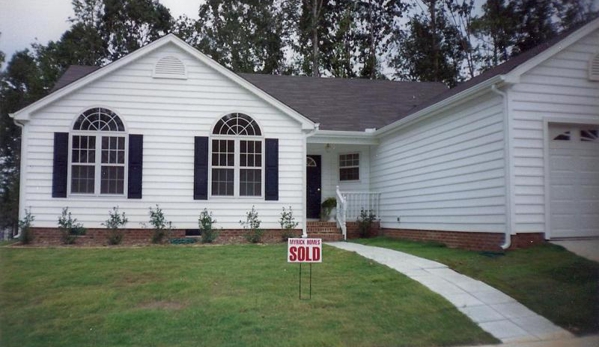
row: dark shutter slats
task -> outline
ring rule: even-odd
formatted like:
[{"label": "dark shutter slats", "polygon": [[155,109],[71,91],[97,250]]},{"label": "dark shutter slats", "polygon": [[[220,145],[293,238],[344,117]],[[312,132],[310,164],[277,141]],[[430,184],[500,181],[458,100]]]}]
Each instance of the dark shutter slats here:
[{"label": "dark shutter slats", "polygon": [[129,147],[128,180],[128,199],[142,199],[143,160],[143,135],[137,135],[129,134]]},{"label": "dark shutter slats", "polygon": [[265,158],[266,156],[265,165],[265,200],[279,200],[279,156],[278,139],[265,139],[265,151],[266,149]]},{"label": "dark shutter slats", "polygon": [[207,200],[208,198],[208,137],[195,137],[194,152],[194,200]]},{"label": "dark shutter slats", "polygon": [[52,197],[59,198],[66,198],[67,194],[68,170],[68,157],[69,133],[54,133],[54,151],[53,156]]}]

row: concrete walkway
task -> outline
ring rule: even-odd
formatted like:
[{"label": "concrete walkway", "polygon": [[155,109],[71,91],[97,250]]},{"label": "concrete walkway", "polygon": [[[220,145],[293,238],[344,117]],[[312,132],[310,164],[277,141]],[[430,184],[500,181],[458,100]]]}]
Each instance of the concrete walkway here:
[{"label": "concrete walkway", "polygon": [[419,282],[433,291],[444,297],[483,329],[504,343],[511,343],[566,339],[573,338],[573,335],[530,310],[507,295],[484,283],[453,271],[443,264],[389,249],[344,242],[331,242],[327,244],[340,249],[355,252],[362,256],[387,266]]}]

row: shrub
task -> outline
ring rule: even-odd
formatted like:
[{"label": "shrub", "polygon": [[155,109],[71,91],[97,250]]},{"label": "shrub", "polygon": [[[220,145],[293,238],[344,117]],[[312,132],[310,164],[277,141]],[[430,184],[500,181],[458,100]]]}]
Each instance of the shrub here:
[{"label": "shrub", "polygon": [[168,222],[158,204],[156,206],[156,210],[153,210],[150,206],[150,223],[153,227],[153,231],[152,240],[153,243],[161,243],[170,236],[170,232],[172,228],[172,224],[169,220]]},{"label": "shrub", "polygon": [[321,205],[321,213],[322,211],[321,217],[322,221],[328,221],[332,211],[337,206],[337,202],[336,198],[332,197],[328,197]]},{"label": "shrub", "polygon": [[59,217],[58,222],[59,229],[61,232],[61,237],[64,244],[71,244],[75,243],[77,236],[81,235],[85,235],[86,230],[81,223],[77,223],[77,218],[73,219],[71,212],[68,211],[68,207],[65,207],[62,211],[61,217]]},{"label": "shrub", "polygon": [[294,236],[293,230],[296,228],[299,223],[294,220],[292,209],[290,205],[288,212],[284,207],[282,208],[281,217],[279,221],[280,225],[283,230],[282,235],[282,241],[286,241]]},{"label": "shrub", "polygon": [[213,229],[213,225],[217,222],[212,216],[212,213],[205,209],[201,213],[198,221],[201,232],[201,243],[211,243],[216,240],[218,236],[218,232]]},{"label": "shrub", "polygon": [[35,218],[31,213],[30,211],[26,210],[25,211],[25,216],[23,219],[19,220],[18,224],[20,231],[20,242],[23,244],[28,244],[33,240],[33,236],[31,230],[32,223],[35,219]]},{"label": "shrub", "polygon": [[264,232],[260,227],[261,222],[259,218],[258,214],[253,205],[251,211],[247,212],[245,221],[240,220],[240,224],[248,231],[245,235],[246,239],[251,243],[261,243]]},{"label": "shrub", "polygon": [[124,227],[128,221],[125,215],[125,212],[119,215],[119,206],[113,207],[113,211],[109,211],[109,218],[102,225],[106,226],[109,230],[108,237],[108,244],[113,245],[117,245],[121,243],[124,236],[124,232],[120,228]]},{"label": "shrub", "polygon": [[376,218],[376,215],[370,210],[367,211],[363,209],[361,209],[361,211],[360,215],[357,220],[360,237],[364,238],[368,238],[370,235],[370,230],[373,222]]}]

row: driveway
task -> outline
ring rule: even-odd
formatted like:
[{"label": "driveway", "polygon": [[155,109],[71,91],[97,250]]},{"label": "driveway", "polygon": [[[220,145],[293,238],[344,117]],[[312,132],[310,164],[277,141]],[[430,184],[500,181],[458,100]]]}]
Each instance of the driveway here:
[{"label": "driveway", "polygon": [[593,240],[575,240],[553,241],[549,241],[552,243],[561,246],[574,253],[578,255],[594,261],[599,262],[599,239],[595,239]]}]

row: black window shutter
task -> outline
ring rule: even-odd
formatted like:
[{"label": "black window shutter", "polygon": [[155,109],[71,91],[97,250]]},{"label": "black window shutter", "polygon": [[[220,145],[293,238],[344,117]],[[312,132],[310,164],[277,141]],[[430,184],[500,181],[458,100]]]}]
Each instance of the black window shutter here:
[{"label": "black window shutter", "polygon": [[54,133],[54,142],[53,165],[53,174],[52,178],[53,182],[52,189],[52,197],[59,198],[66,198],[67,194],[68,166],[68,157],[69,133]]},{"label": "black window shutter", "polygon": [[129,147],[128,180],[128,199],[141,199],[142,197],[143,152],[143,135],[137,135],[129,134]]},{"label": "black window shutter", "polygon": [[265,158],[266,158],[265,163],[266,170],[265,175],[265,200],[279,200],[279,158],[278,139],[265,139],[265,151],[266,149]]},{"label": "black window shutter", "polygon": [[195,137],[194,152],[194,200],[207,200],[208,198],[208,137]]}]

